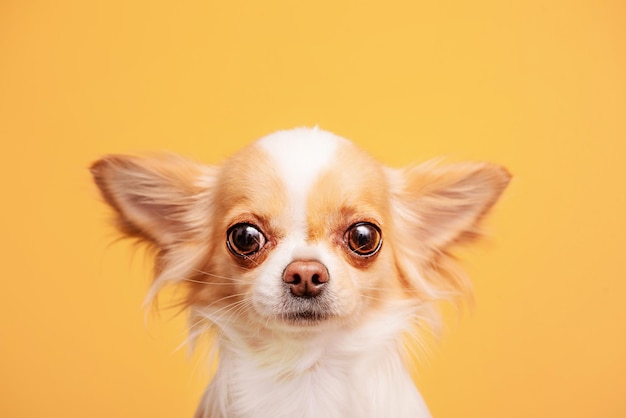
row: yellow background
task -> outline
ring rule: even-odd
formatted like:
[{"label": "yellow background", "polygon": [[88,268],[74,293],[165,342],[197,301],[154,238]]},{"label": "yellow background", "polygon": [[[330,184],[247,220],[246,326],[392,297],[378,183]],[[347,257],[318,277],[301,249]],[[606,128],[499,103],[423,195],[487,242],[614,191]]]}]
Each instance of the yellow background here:
[{"label": "yellow background", "polygon": [[32,1],[4,0],[0,2],[0,252],[0,417],[190,417],[206,380],[203,361],[175,348],[184,340],[184,318],[167,311],[145,323],[141,304],[149,282],[149,263],[125,241],[117,244],[86,168],[104,153],[167,149],[207,162],[217,162],[253,139],[278,129],[316,124],[350,138],[393,166],[443,155],[453,160],[474,159],[502,162],[516,177],[489,223],[492,239],[462,254],[476,287],[476,307],[473,313],[450,319],[441,340],[418,370],[420,387],[435,417],[626,417],[626,4],[622,1],[296,1]]}]

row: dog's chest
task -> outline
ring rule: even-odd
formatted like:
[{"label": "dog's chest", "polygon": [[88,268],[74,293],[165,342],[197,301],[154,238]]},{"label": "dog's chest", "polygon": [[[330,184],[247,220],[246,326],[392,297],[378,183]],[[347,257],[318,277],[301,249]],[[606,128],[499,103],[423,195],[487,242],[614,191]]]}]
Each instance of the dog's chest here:
[{"label": "dog's chest", "polygon": [[349,416],[354,407],[359,406],[357,393],[361,391],[356,387],[349,374],[344,370],[331,368],[329,364],[322,362],[313,365],[310,369],[296,372],[287,372],[277,369],[278,375],[268,370],[258,370],[253,373],[243,372],[232,380],[231,392],[233,399],[233,409],[238,417],[315,417]]},{"label": "dog's chest", "polygon": [[207,414],[207,417],[221,416],[243,418],[281,418],[359,417],[368,418],[391,416],[400,418],[407,417],[422,418],[430,417],[427,409],[396,352],[386,351],[352,358],[327,356],[311,363],[305,360],[296,367],[285,368],[279,363],[269,367],[259,367],[252,359],[223,357],[217,376],[207,391],[204,404],[207,408],[218,403],[227,404],[227,412]]}]

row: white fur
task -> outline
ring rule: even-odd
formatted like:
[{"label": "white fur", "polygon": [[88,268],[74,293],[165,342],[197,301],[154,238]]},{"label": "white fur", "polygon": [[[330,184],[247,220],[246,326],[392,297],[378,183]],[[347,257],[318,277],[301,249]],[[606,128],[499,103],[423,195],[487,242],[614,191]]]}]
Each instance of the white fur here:
[{"label": "white fur", "polygon": [[326,131],[301,128],[288,131],[280,131],[267,136],[259,140],[257,144],[273,161],[287,190],[288,201],[286,203],[292,215],[292,220],[298,229],[302,230],[306,228],[306,203],[309,190],[319,175],[332,161],[338,145],[346,140]]},{"label": "white fur", "polygon": [[363,326],[355,329],[337,329],[320,333],[296,335],[272,331],[265,347],[255,350],[248,346],[246,336],[231,328],[221,335],[219,343],[220,351],[220,364],[216,375],[205,393],[199,410],[204,410],[204,415],[198,414],[195,418],[321,418],[347,418],[351,417],[368,418],[392,417],[397,418],[428,418],[430,414],[405,367],[401,354],[400,335],[409,329],[415,310],[407,306],[395,305],[377,313],[370,314]]}]

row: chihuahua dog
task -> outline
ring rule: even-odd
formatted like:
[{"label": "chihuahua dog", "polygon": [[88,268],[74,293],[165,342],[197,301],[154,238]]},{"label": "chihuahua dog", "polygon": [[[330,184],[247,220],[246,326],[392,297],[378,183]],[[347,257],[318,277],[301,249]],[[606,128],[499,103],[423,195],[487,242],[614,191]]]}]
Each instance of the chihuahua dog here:
[{"label": "chihuahua dog", "polygon": [[451,246],[469,241],[480,235],[479,224],[501,194],[511,178],[504,168],[486,163],[440,164],[434,162],[397,169],[387,167],[347,140],[323,130],[302,128],[268,135],[235,154],[220,166],[205,166],[170,154],[145,157],[110,155],[94,163],[91,170],[104,199],[114,210],[117,228],[125,235],[151,244],[156,251],[155,278],[148,300],[169,283],[186,286],[184,305],[190,313],[192,336],[215,331],[219,360],[217,370],[198,407],[196,418],[241,418],[430,417],[429,411],[410,377],[405,335],[415,335],[434,315],[433,305],[467,291],[468,285],[450,253]]}]

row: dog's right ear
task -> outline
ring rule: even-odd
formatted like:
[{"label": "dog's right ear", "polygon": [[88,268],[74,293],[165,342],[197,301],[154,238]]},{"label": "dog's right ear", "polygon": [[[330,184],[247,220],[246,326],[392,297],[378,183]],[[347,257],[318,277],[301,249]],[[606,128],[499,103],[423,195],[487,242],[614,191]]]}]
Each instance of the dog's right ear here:
[{"label": "dog's right ear", "polygon": [[199,238],[198,234],[202,232],[208,219],[210,189],[215,177],[215,169],[192,162],[176,155],[168,154],[159,156],[142,157],[115,155],[107,156],[95,162],[91,167],[91,171],[105,201],[115,210],[117,227],[126,235],[139,238],[151,242],[161,249],[166,249],[178,242],[188,242]]}]

